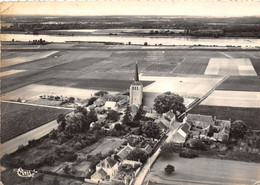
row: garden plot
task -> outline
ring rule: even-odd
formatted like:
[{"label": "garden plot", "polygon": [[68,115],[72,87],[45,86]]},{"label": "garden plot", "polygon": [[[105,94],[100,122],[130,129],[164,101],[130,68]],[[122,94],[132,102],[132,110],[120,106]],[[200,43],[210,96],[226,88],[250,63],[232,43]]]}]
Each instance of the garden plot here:
[{"label": "garden plot", "polygon": [[126,140],[127,139],[114,138],[112,139],[108,139],[106,140],[94,150],[89,154],[91,155],[95,155],[99,153],[103,153],[101,154],[104,155],[108,153],[109,151],[114,150],[120,147]]},{"label": "garden plot", "polygon": [[6,76],[18,73],[26,71],[27,70],[7,70],[9,71],[0,72],[0,77]]},{"label": "garden plot", "polygon": [[47,57],[52,55],[58,52],[59,51],[43,51],[39,52],[21,52],[17,53],[17,56],[15,57],[4,59],[1,60],[1,67],[5,67],[10,66],[17,64],[28,62],[39,59],[47,58]]},{"label": "garden plot", "polygon": [[220,106],[238,107],[255,108],[260,108],[260,92],[256,92],[236,91],[224,91],[216,90],[207,98],[201,103],[201,105]]},{"label": "garden plot", "polygon": [[[23,97],[24,100],[35,100],[39,99],[39,96],[44,95],[54,95],[52,96],[59,95],[70,97],[81,98],[85,99],[91,97],[97,90],[86,89],[82,89],[66,87],[57,86],[45,85],[32,84],[27,86],[26,86],[16,90],[10,92],[5,94],[1,97],[1,99],[8,100],[16,100],[20,97]],[[110,91],[109,94],[115,94],[118,92]]]},{"label": "garden plot", "polygon": [[201,77],[193,77],[195,78],[189,77],[164,77],[146,76],[142,76],[141,75],[140,80],[145,81],[149,80],[150,81],[155,81],[155,82],[145,87],[144,88],[144,92],[149,92],[158,93],[160,94],[169,91],[178,94],[182,96],[197,97],[201,97],[208,92],[219,83],[222,79],[222,77],[211,78]]},{"label": "garden plot", "polygon": [[230,75],[253,76],[257,76],[257,75],[253,66],[249,58],[211,58],[206,69],[204,74],[209,75]]}]

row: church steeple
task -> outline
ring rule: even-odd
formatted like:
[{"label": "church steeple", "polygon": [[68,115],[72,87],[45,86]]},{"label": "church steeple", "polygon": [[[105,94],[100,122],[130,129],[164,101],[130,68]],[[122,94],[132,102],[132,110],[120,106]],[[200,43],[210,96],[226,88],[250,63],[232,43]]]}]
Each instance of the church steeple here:
[{"label": "church steeple", "polygon": [[136,61],[135,73],[134,82],[138,82],[139,80],[138,67],[138,65]]}]

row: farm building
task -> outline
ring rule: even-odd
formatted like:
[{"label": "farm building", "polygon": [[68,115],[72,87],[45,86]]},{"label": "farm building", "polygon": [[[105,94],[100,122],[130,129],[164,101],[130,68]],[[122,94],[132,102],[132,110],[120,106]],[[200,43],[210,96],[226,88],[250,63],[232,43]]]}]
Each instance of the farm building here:
[{"label": "farm building", "polygon": [[122,160],[126,159],[127,157],[130,153],[132,151],[136,148],[134,147],[133,147],[128,144],[126,146],[117,153],[117,156]]},{"label": "farm building", "polygon": [[214,118],[211,116],[196,114],[189,114],[185,117],[187,118],[187,122],[188,122],[192,125],[198,128],[201,128],[202,129],[214,124]]},{"label": "farm building", "polygon": [[173,142],[177,144],[181,144],[185,143],[186,140],[190,132],[191,126],[188,122],[185,122],[173,136],[171,140]]},{"label": "farm building", "polygon": [[116,110],[116,102],[112,101],[106,101],[105,105],[104,106],[105,109],[109,110],[113,109],[111,110]]}]

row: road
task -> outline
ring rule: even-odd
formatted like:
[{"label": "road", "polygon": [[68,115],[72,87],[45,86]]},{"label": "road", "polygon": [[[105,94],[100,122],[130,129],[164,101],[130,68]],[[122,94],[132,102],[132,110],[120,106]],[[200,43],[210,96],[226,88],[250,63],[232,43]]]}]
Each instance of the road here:
[{"label": "road", "polygon": [[[234,185],[235,184],[253,184],[260,180],[260,163],[252,163],[236,161],[228,160],[224,160],[205,158],[196,158],[194,159],[180,158],[176,153],[174,157],[175,158],[167,160],[162,160],[160,157],[153,166],[150,173],[148,174],[144,184],[147,184],[148,180],[161,184],[217,184],[229,185],[230,184]],[[171,175],[165,175],[164,168],[169,164],[174,165],[176,171]]]},{"label": "road", "polygon": [[37,128],[23,134],[8,141],[2,144],[1,145],[1,159],[3,155],[9,153],[16,151],[20,145],[25,145],[29,143],[27,142],[33,139],[38,139],[49,133],[52,130],[58,127],[57,121],[55,120],[54,120],[50,122]]},{"label": "road", "polygon": [[[143,180],[144,180],[146,175],[150,169],[152,165],[159,155],[160,153],[160,148],[158,148],[158,150],[149,158],[148,159],[144,166],[136,178],[134,184],[137,185],[138,185],[142,184]],[[177,131],[181,125],[181,124],[182,123],[176,122],[173,127],[168,133],[167,136],[168,136],[165,141],[165,142],[169,142],[171,138]]]}]

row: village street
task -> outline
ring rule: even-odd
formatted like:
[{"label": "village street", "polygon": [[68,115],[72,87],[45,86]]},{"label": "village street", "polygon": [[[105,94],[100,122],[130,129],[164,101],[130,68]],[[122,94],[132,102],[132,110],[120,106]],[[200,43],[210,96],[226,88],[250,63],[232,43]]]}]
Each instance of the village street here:
[{"label": "village street", "polygon": [[[143,184],[147,184],[148,181],[164,184],[201,184],[224,184],[222,185],[231,184],[253,184],[260,180],[260,164],[228,160],[224,160],[205,158],[197,158],[193,159],[181,158],[176,153],[173,158],[168,160],[164,160],[160,158],[156,161],[146,179]],[[175,167],[175,172],[171,175],[166,175],[164,169],[169,163]]]},{"label": "village street", "polygon": [[[149,158],[148,159],[144,166],[138,175],[135,180],[135,183],[134,184],[138,185],[142,184],[142,183],[144,179],[151,167],[154,162],[157,158],[160,153],[160,148]],[[181,125],[183,123],[175,122],[172,128],[168,133],[167,136],[168,136],[165,141],[165,142],[169,142],[169,141],[171,138],[177,131]]]}]

